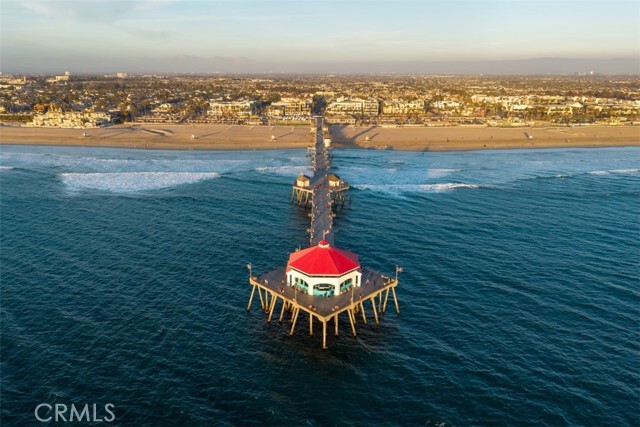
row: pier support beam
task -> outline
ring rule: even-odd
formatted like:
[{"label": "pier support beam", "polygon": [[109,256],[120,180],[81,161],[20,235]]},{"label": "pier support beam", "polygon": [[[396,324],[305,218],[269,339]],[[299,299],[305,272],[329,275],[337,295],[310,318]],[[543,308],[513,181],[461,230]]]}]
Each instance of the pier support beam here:
[{"label": "pier support beam", "polygon": [[252,302],[256,288],[258,286],[254,285],[253,284],[249,302],[247,307],[247,311],[250,311]]},{"label": "pier support beam", "polygon": [[353,336],[356,336],[355,321],[354,319],[355,315],[352,310],[353,309],[348,309],[347,312],[349,316],[350,323],[352,330]]},{"label": "pier support beam", "polygon": [[398,314],[400,314],[400,311],[398,302],[395,290],[395,287],[393,287],[391,288],[393,295],[394,301],[397,313]]},{"label": "pier support beam", "polygon": [[327,349],[326,342],[326,335],[327,337],[326,329],[326,320],[322,322],[323,324],[323,350],[326,349]]},{"label": "pier support beam", "polygon": [[272,296],[271,306],[270,307],[268,319],[267,318],[268,323],[271,323],[272,316],[277,302],[277,296],[273,295],[275,296]]},{"label": "pier support beam", "polygon": [[361,311],[364,325],[365,324],[367,324],[367,320],[365,312],[363,303],[361,301],[359,304]]},{"label": "pier support beam", "polygon": [[376,305],[373,297],[372,296],[371,300],[373,311],[375,319],[376,324],[379,325],[379,321],[378,314],[376,309]]},{"label": "pier support beam", "polygon": [[337,313],[334,317],[335,334],[335,336],[338,336],[338,315]]},{"label": "pier support beam", "polygon": [[387,289],[384,300],[382,312],[386,312],[386,310],[389,294],[389,289]]},{"label": "pier support beam", "polygon": [[293,335],[294,332],[297,319],[300,309],[296,307],[294,310],[292,320],[292,326],[290,331],[290,335]]},{"label": "pier support beam", "polygon": [[309,330],[310,336],[313,336],[313,316],[310,312],[309,317]]}]

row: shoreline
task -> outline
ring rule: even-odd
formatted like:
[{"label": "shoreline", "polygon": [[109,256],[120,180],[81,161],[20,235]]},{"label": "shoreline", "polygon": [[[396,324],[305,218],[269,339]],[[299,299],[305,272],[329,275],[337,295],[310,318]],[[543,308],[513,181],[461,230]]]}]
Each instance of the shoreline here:
[{"label": "shoreline", "polygon": [[[32,127],[2,124],[0,128],[0,145],[76,146],[172,150],[250,150],[305,149],[312,144],[311,126],[191,125],[161,125],[137,123],[99,128],[75,129],[44,127]],[[611,147],[640,146],[640,126],[632,125],[609,126],[533,127],[502,128],[494,127],[383,127],[340,125],[332,125],[329,132],[335,148],[411,151],[460,151],[514,149]]]}]

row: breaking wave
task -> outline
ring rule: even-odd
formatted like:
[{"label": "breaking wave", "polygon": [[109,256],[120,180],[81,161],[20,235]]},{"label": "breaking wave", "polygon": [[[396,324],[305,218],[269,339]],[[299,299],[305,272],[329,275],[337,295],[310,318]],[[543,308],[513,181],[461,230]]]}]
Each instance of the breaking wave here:
[{"label": "breaking wave", "polygon": [[175,172],[114,172],[112,173],[61,173],[59,175],[66,187],[71,191],[97,190],[118,193],[136,192],[153,190],[172,187],[185,184],[195,183],[204,180],[212,179],[220,177],[219,173]]},{"label": "breaking wave", "polygon": [[429,169],[427,172],[427,177],[430,178],[439,178],[450,175],[450,174],[458,172],[462,172],[461,171],[460,169]]},{"label": "breaking wave", "polygon": [[284,175],[290,177],[293,179],[300,174],[313,175],[313,172],[309,166],[274,166],[270,167],[259,167],[255,169],[257,172],[270,173],[274,173],[280,175]]},{"label": "breaking wave", "polygon": [[594,175],[599,175],[620,174],[632,174],[639,173],[640,169],[617,169],[615,170],[607,170],[595,171],[589,172],[589,174]]},{"label": "breaking wave", "polygon": [[0,166],[0,170],[12,170],[15,168],[12,166]]},{"label": "breaking wave", "polygon": [[438,184],[429,184],[421,185],[420,188],[422,191],[439,193],[451,191],[458,188],[480,188],[480,186],[474,184],[456,183],[442,183]]},{"label": "breaking wave", "polygon": [[365,190],[376,191],[391,194],[397,194],[411,192],[418,192],[441,193],[448,192],[460,188],[480,188],[480,186],[475,184],[457,183],[440,183],[436,184],[367,184],[355,185],[354,187],[360,190]]}]

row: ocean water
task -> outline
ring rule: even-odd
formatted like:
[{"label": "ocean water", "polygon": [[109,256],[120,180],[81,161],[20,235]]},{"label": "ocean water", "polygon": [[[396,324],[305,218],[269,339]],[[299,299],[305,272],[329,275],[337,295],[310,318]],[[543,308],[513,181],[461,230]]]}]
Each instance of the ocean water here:
[{"label": "ocean water", "polygon": [[235,152],[150,151],[146,150],[0,146],[1,422],[2,426],[39,426],[33,411],[38,404],[113,404],[117,425],[146,426],[179,425],[405,425],[409,426],[590,425],[640,426],[640,268],[640,148],[491,151],[459,153],[427,153],[336,151],[335,171],[352,184],[352,205],[338,211],[336,244],[359,254],[364,264],[393,275],[396,263],[404,267],[398,291],[401,314],[388,309],[379,326],[357,323],[358,337],[351,336],[343,318],[339,337],[328,336],[329,350],[321,350],[321,336],[309,337],[307,320],[302,318],[292,338],[287,324],[267,323],[257,303],[248,314],[247,261],[259,272],[284,263],[290,251],[307,243],[308,211],[290,203],[290,186],[296,174],[310,171],[303,151]]}]

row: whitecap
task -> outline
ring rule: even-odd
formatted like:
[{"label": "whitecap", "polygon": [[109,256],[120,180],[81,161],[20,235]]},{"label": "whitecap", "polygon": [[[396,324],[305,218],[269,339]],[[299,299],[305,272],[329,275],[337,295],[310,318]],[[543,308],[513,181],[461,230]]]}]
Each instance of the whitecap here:
[{"label": "whitecap", "polygon": [[309,166],[275,166],[271,167],[259,167],[254,170],[265,173],[272,173],[280,175],[285,175],[291,177],[292,179],[296,177],[295,176],[300,174],[313,175],[313,172]]},{"label": "whitecap", "polygon": [[0,166],[0,170],[12,170],[15,168],[12,166]]},{"label": "whitecap", "polygon": [[180,185],[193,183],[209,179],[218,178],[220,175],[216,173],[196,172],[115,172],[111,173],[64,173],[58,174],[68,189],[72,191],[97,190],[120,193],[125,192],[133,192],[153,190],[172,187]]},{"label": "whitecap", "polygon": [[628,174],[633,174],[640,173],[640,169],[620,169],[616,170],[612,170],[608,171],[611,173]]},{"label": "whitecap", "polygon": [[434,169],[429,169],[427,172],[427,177],[430,178],[439,178],[461,171],[460,169],[440,169],[436,168]]},{"label": "whitecap", "polygon": [[411,192],[427,192],[438,193],[447,192],[459,188],[479,188],[479,186],[474,184],[456,183],[441,183],[437,184],[424,184],[420,185],[412,184],[358,184],[354,187],[361,190],[367,190],[393,194],[397,194]]},{"label": "whitecap", "polygon": [[446,192],[450,191],[457,188],[479,188],[479,186],[474,184],[456,183],[441,183],[439,184],[431,184],[421,185],[420,188],[422,191],[439,193]]},{"label": "whitecap", "polygon": [[411,184],[357,184],[353,186],[353,187],[359,190],[370,191],[398,196],[404,193],[413,192],[419,191],[419,185]]},{"label": "whitecap", "polygon": [[599,175],[620,174],[635,174],[640,172],[640,169],[615,169],[613,170],[609,170],[595,171],[589,172],[589,174],[594,175]]}]

